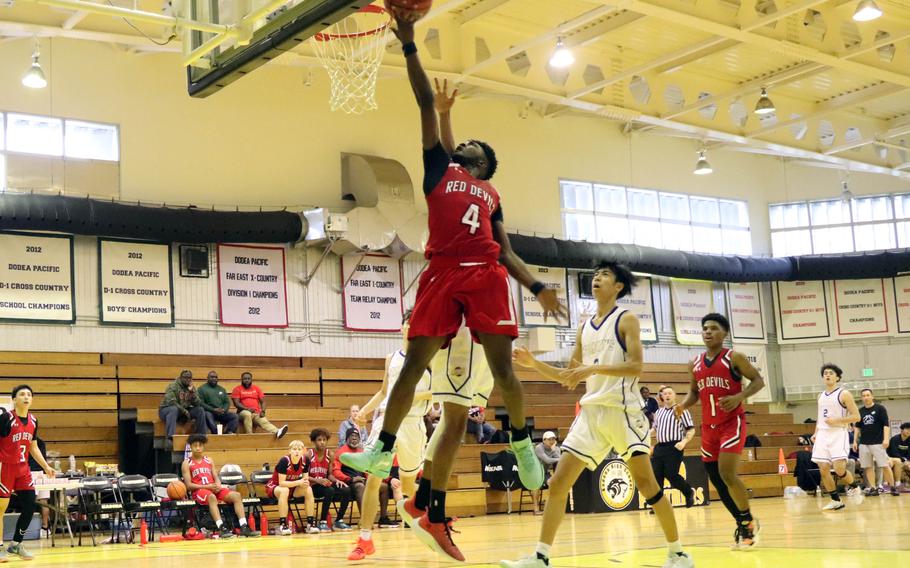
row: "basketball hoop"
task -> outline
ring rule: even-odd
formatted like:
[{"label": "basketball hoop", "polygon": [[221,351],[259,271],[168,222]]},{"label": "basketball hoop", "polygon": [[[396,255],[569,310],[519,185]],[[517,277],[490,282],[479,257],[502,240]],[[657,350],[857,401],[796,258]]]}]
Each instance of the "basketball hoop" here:
[{"label": "basketball hoop", "polygon": [[359,114],[377,108],[375,93],[378,71],[386,46],[392,16],[383,8],[375,5],[367,5],[359,11],[327,28],[314,36],[314,49],[318,58],[327,71],[331,82],[330,107],[333,111],[341,109],[350,114]]}]

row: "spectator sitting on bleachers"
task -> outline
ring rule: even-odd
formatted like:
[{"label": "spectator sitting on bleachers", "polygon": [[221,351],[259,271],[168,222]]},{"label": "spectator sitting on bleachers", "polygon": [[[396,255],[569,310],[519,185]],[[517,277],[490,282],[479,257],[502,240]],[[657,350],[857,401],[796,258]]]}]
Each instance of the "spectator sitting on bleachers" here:
[{"label": "spectator sitting on bleachers", "polygon": [[239,422],[239,418],[237,414],[230,411],[231,400],[226,390],[218,384],[219,377],[216,371],[212,370],[207,374],[207,382],[197,389],[200,404],[205,410],[207,426],[210,432],[217,432],[217,424],[222,424],[224,433],[231,434],[236,432]]},{"label": "spectator sitting on bleachers", "polygon": [[478,406],[474,406],[469,409],[468,418],[466,425],[466,432],[475,436],[478,444],[484,444],[489,443],[493,435],[496,431],[495,427],[485,421],[485,408]]},{"label": "spectator sitting on bleachers", "polygon": [[[343,521],[344,517],[351,499],[350,488],[344,483],[335,479],[331,472],[333,457],[327,446],[330,435],[329,431],[323,428],[316,428],[310,434],[310,439],[314,446],[306,453],[306,466],[308,478],[315,497],[323,500],[322,510],[318,527],[321,532],[329,532],[333,529],[345,531],[351,530],[350,526]],[[331,503],[337,499],[339,504],[338,515],[330,529],[327,521]]]},{"label": "spectator sitting on bleachers", "polygon": [[247,523],[242,497],[239,493],[221,485],[212,460],[204,454],[207,437],[202,434],[193,434],[187,439],[192,451],[191,457],[182,463],[182,478],[193,499],[200,506],[208,506],[209,511],[215,523],[217,534],[222,538],[230,538],[234,534],[223,529],[224,524],[219,509],[219,503],[232,504],[240,526],[242,537],[255,537],[259,535],[251,530]]},{"label": "spectator sitting on bleachers", "polygon": [[280,459],[274,469],[272,478],[266,485],[266,492],[269,497],[276,497],[278,504],[280,525],[279,534],[284,535],[293,534],[287,523],[289,507],[289,500],[303,497],[308,524],[304,532],[308,534],[320,533],[315,520],[315,503],[314,494],[309,482],[306,469],[306,461],[303,454],[305,449],[303,441],[293,440],[289,445],[289,453]]},{"label": "spectator sitting on bleachers", "polygon": [[427,439],[429,440],[438,425],[441,418],[441,408],[435,403],[430,405],[429,409],[424,418],[424,421],[426,429]]},{"label": "spectator sitting on bleachers", "polygon": [[357,428],[360,432],[361,440],[364,440],[368,438],[368,434],[364,422],[364,418],[360,416],[360,406],[355,404],[350,407],[350,416],[340,423],[338,431],[338,447],[341,447],[345,442],[346,438],[346,434],[350,428]]},{"label": "spectator sitting on bleachers", "polygon": [[179,377],[172,382],[167,388],[163,399],[159,407],[159,417],[165,422],[167,439],[172,439],[176,431],[176,424],[191,419],[195,421],[195,434],[207,434],[207,426],[204,408],[200,404],[196,390],[192,383],[192,372],[188,370],[182,370]]},{"label": "spectator sitting on bleachers", "polygon": [[287,432],[288,426],[284,425],[279,428],[274,426],[265,416],[266,412],[265,395],[259,387],[253,384],[253,374],[247,371],[241,374],[241,385],[236,386],[231,393],[231,398],[238,411],[239,417],[243,420],[244,430],[248,434],[253,432],[254,423],[267,432],[275,434],[276,438],[281,439]]},{"label": "spectator sitting on bleachers", "polygon": [[[557,437],[555,433],[551,431],[546,431],[543,436],[543,441],[535,446],[535,454],[544,466],[546,481],[551,477],[559,461],[561,450],[557,443]],[[543,514],[539,506],[541,490],[537,489],[532,491],[535,516]]]},{"label": "spectator sitting on bleachers", "polygon": [[[899,491],[902,484],[902,479],[905,475],[910,479],[910,422],[904,422],[900,427],[900,432],[891,438],[887,450],[892,468],[895,484]],[[907,492],[906,485],[904,491]]]},{"label": "spectator sitting on bleachers", "polygon": [[362,499],[365,488],[366,475],[362,472],[356,471],[342,464],[339,459],[341,455],[350,452],[358,453],[363,451],[361,444],[361,434],[357,427],[351,427],[345,434],[345,443],[336,451],[333,462],[333,474],[334,478],[350,487],[352,498],[358,505],[358,510],[362,505]]},{"label": "spectator sitting on bleachers", "polygon": [[644,386],[640,388],[640,392],[644,406],[644,412],[648,419],[653,424],[655,414],[659,407],[658,400],[652,397],[648,387]]}]

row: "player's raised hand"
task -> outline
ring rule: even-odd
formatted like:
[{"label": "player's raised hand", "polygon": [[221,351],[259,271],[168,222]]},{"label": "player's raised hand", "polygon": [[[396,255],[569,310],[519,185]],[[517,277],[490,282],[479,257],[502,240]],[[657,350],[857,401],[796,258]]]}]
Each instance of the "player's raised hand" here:
[{"label": "player's raised hand", "polygon": [[512,361],[520,366],[528,368],[533,368],[536,360],[529,350],[523,347],[520,347],[513,350]]},{"label": "player's raised hand", "polygon": [[594,374],[593,368],[586,366],[580,366],[572,369],[568,369],[560,373],[561,383],[570,390],[576,388],[581,381]]},{"label": "player's raised hand", "polygon": [[441,88],[438,78],[434,78],[435,87],[436,91],[435,96],[434,103],[437,113],[444,114],[449,112],[454,104],[459,90],[455,88],[450,95],[448,91],[447,79],[444,79]]},{"label": "player's raised hand", "polygon": [[403,45],[410,42],[413,42],[415,37],[414,22],[409,20],[400,18],[396,16],[395,19],[395,24],[391,29],[394,34]]},{"label": "player's raised hand", "polygon": [[541,305],[544,311],[544,320],[547,321],[552,316],[558,321],[568,321],[568,314],[566,306],[560,302],[555,290],[550,288],[545,288],[537,294],[536,298]]}]

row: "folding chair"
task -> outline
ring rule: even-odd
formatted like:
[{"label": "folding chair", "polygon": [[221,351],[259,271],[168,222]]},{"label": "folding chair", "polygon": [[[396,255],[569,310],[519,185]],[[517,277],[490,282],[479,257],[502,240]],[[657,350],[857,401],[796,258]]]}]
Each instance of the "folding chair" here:
[{"label": "folding chair", "polygon": [[154,486],[145,476],[136,474],[123,476],[117,480],[116,487],[119,492],[119,499],[123,507],[124,514],[131,528],[129,542],[134,542],[134,532],[137,528],[135,520],[145,520],[148,524],[150,540],[154,540],[155,527],[160,528],[163,534],[167,534],[167,529],[163,522],[161,511],[161,502],[156,498]]},{"label": "folding chair", "polygon": [[[261,503],[261,499],[256,495],[255,490],[251,483],[241,471],[233,471],[229,472],[223,472],[219,476],[222,485],[227,486],[233,486],[243,495],[241,488],[244,488],[247,497],[242,497],[245,514],[249,508],[256,518],[260,517],[262,510]],[[219,508],[227,508],[233,511],[232,507],[222,504]]]},{"label": "folding chair", "polygon": [[[162,511],[172,512],[180,517],[181,525],[181,534],[185,536],[190,525],[195,519],[193,512],[196,506],[195,500],[189,499],[174,500],[166,495],[166,489],[169,484],[174,481],[180,481],[180,478],[175,474],[158,474],[153,476],[151,480],[152,487],[154,488],[156,497],[160,503]],[[159,492],[164,493],[163,497]]]},{"label": "folding chair", "polygon": [[[84,478],[78,492],[78,512],[84,516],[88,525],[93,546],[97,546],[94,532],[101,532],[101,520],[108,519],[111,525],[111,539],[119,542],[119,529],[123,514],[123,505],[119,501],[111,478],[98,476]],[[79,529],[79,545],[82,545],[82,528],[80,524]]]}]

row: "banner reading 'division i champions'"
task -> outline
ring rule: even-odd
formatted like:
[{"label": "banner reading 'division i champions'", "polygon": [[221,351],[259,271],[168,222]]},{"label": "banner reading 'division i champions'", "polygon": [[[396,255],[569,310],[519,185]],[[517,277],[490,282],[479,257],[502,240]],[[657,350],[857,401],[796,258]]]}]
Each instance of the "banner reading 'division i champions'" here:
[{"label": "banner reading 'division i champions'", "polygon": [[174,308],[170,245],[127,240],[99,239],[99,264],[100,312],[101,322],[105,324],[148,326],[174,326]]},{"label": "banner reading 'division i champions'", "polygon": [[0,234],[0,320],[40,322],[73,323],[76,318],[73,279],[73,240],[71,236],[10,232]]}]

